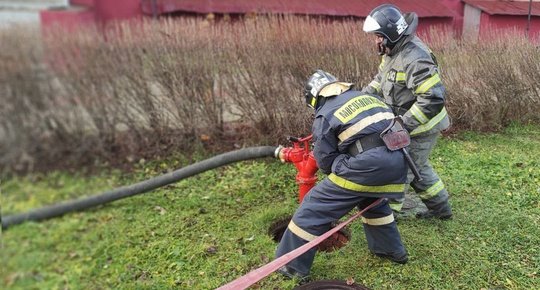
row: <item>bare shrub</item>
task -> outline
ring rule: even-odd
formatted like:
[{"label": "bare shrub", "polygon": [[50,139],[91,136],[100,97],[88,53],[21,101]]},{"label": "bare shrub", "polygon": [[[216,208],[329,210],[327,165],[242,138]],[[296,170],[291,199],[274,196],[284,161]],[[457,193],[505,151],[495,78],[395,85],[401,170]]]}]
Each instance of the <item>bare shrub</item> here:
[{"label": "bare shrub", "polygon": [[58,119],[49,109],[56,105],[55,88],[52,80],[45,69],[41,61],[43,54],[40,43],[38,30],[20,26],[11,30],[0,30],[0,79],[2,83],[0,95],[0,141],[0,164],[18,165],[32,169],[37,162],[36,153],[40,154],[40,141],[50,132],[49,128],[61,132],[64,128],[59,124]]},{"label": "bare shrub", "polygon": [[443,61],[443,80],[447,88],[448,96],[448,106],[455,123],[463,128],[485,130],[498,130],[513,121],[524,122],[539,121],[536,111],[540,108],[539,85],[533,81],[539,77],[538,62],[539,54],[538,49],[518,34],[504,35],[497,34],[492,37],[491,41],[475,42],[462,42],[454,40],[447,40],[448,45],[453,49],[444,49],[441,53]]},{"label": "bare shrub", "polygon": [[[293,16],[265,16],[234,22],[193,19],[163,19],[158,21],[122,23],[104,30],[88,27],[76,33],[60,30],[48,31],[41,40],[39,32],[21,28],[0,31],[0,77],[2,81],[0,115],[0,168],[20,171],[92,164],[105,161],[118,164],[165,155],[173,150],[192,149],[200,144],[213,145],[212,149],[223,150],[230,149],[233,141],[236,146],[283,143],[285,135],[309,135],[312,112],[305,107],[302,92],[304,82],[315,69],[323,69],[361,88],[369,82],[376,72],[380,59],[374,51],[373,39],[361,31],[359,22],[352,19],[339,21]],[[537,81],[540,73],[538,49],[518,35],[497,36],[498,41],[474,43],[456,39],[452,33],[435,29],[426,37],[440,62],[442,78],[448,92],[448,109],[457,127],[475,129],[499,129],[514,121],[539,121],[540,91]]]},{"label": "bare shrub", "polygon": [[241,23],[231,27],[234,31],[238,31],[242,38],[233,38],[230,52],[228,59],[236,63],[228,66],[227,90],[233,93],[229,96],[239,108],[243,116],[256,126],[256,132],[274,142],[282,141],[285,135],[305,135],[310,132],[311,112],[306,110],[302,94],[303,85],[306,79],[315,69],[322,68],[344,79],[357,83],[359,87],[366,84],[375,71],[377,58],[370,58],[371,50],[365,48],[367,37],[361,32],[353,21],[337,22],[330,22],[318,19],[291,17],[269,17]]}]

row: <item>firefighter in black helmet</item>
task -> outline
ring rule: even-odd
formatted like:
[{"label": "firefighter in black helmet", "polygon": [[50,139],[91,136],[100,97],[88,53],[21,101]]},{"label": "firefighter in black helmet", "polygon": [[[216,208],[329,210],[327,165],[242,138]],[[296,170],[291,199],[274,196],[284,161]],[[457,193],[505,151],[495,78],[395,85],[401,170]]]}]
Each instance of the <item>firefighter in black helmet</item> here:
[{"label": "firefighter in black helmet", "polygon": [[[390,108],[375,96],[351,89],[352,84],[338,81],[334,76],[318,69],[306,83],[304,92],[307,105],[315,110],[315,118],[313,124],[313,153],[319,169],[328,176],[310,190],[295,213],[285,232],[276,252],[277,257],[284,255],[314,239],[329,230],[332,224],[356,207],[363,209],[380,197],[397,198],[402,197],[406,181],[407,167],[404,157],[400,152],[388,150],[380,136],[381,132],[391,124],[395,117]],[[407,262],[408,256],[402,243],[392,211],[386,200],[379,205],[367,211],[362,217],[368,248],[375,255],[403,264]],[[278,270],[285,276],[308,276],[317,249],[312,249]]]},{"label": "firefighter in black helmet", "polygon": [[377,42],[377,49],[380,55],[386,54],[387,50],[391,50],[396,44],[405,34],[405,32],[409,25],[397,7],[389,4],[385,4],[376,8],[369,14],[364,23],[363,30],[369,33],[374,33],[380,38]]},{"label": "firefighter in black helmet", "polygon": [[[448,201],[449,197],[446,187],[433,169],[428,159],[431,152],[441,131],[447,129],[451,124],[445,108],[445,88],[441,80],[437,62],[432,52],[415,34],[418,23],[418,16],[414,13],[403,14],[395,5],[385,4],[374,8],[364,22],[363,29],[366,33],[374,34],[378,52],[382,57],[378,73],[364,90],[380,97],[390,106],[395,114],[403,117],[404,124],[412,138],[409,150],[410,154],[419,170],[422,180],[415,180],[410,172],[408,181],[427,207],[429,211],[417,213],[417,218],[431,218],[448,219],[452,217],[452,211]],[[401,210],[403,199],[390,201],[391,208],[397,213]]]}]

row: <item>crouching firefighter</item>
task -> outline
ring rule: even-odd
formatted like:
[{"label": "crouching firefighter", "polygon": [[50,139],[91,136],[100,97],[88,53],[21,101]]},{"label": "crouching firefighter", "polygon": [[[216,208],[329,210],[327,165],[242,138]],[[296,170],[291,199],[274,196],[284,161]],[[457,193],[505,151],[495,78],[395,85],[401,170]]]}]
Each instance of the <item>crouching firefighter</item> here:
[{"label": "crouching firefighter", "polygon": [[[402,197],[407,178],[407,165],[404,155],[398,150],[389,150],[380,135],[385,131],[393,131],[394,114],[386,104],[374,96],[351,89],[352,84],[340,82],[332,75],[318,69],[308,80],[304,92],[308,106],[315,110],[315,117],[312,130],[314,146],[313,152],[319,168],[328,176],[310,190],[295,213],[278,246],[276,257],[280,257],[314,239],[328,231],[333,223],[355,208],[363,209],[381,197],[390,198]],[[378,256],[402,264],[407,263],[408,257],[390,207],[386,199],[381,204],[367,211],[362,217],[363,225],[370,252]],[[278,270],[283,275],[304,277],[309,274],[316,251],[315,247]]]}]

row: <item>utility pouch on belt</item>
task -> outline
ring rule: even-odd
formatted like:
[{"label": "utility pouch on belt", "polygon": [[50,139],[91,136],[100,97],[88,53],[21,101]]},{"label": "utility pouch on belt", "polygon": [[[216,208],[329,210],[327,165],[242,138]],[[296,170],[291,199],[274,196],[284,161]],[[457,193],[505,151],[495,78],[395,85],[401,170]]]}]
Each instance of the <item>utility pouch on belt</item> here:
[{"label": "utility pouch on belt", "polygon": [[400,116],[394,118],[389,126],[385,129],[384,129],[380,135],[381,138],[389,150],[394,151],[404,148],[410,145],[410,136],[406,129],[403,126],[402,121]]},{"label": "utility pouch on belt", "polygon": [[400,115],[393,119],[391,123],[380,135],[381,138],[389,150],[393,151],[400,150],[404,155],[409,166],[415,177],[417,181],[421,181],[422,179],[418,170],[415,164],[407,151],[406,147],[410,145],[410,136],[407,130],[403,126],[403,122]]}]

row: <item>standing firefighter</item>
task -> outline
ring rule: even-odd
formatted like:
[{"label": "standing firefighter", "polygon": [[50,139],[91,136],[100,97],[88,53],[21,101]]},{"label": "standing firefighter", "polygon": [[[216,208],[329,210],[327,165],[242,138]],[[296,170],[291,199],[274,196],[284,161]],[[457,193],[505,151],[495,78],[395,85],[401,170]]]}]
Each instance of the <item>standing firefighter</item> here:
[{"label": "standing firefighter", "polygon": [[[407,165],[402,152],[388,150],[379,134],[393,124],[394,116],[390,108],[376,97],[351,89],[351,84],[340,82],[330,74],[319,70],[309,78],[305,88],[307,105],[315,110],[315,119],[313,124],[314,156],[321,171],[328,175],[324,180],[316,185],[306,196],[290,222],[277,249],[276,257],[281,256],[303,245],[329,230],[332,224],[356,207],[363,209],[380,197],[397,198],[402,197],[406,179]],[[379,205],[369,210],[363,215],[362,219],[369,250],[374,254],[401,264],[407,263],[407,253],[402,243],[391,209],[386,200]],[[308,275],[317,249],[312,249],[278,270],[283,274],[290,277],[295,276],[304,277]]]},{"label": "standing firefighter", "polygon": [[[388,3],[375,8],[365,20],[363,28],[365,32],[375,34],[377,49],[382,58],[378,73],[370,84],[366,87],[365,91],[382,97],[386,104],[390,105],[395,114],[403,116],[404,126],[411,134],[410,154],[420,172],[422,180],[414,179],[410,171],[408,177],[408,181],[427,207],[429,211],[417,213],[417,218],[431,218],[448,219],[452,217],[452,211],[448,201],[449,195],[442,181],[433,169],[428,159],[431,152],[441,131],[448,128],[450,123],[445,106],[445,89],[441,81],[436,59],[429,49],[415,34],[419,19],[415,13],[402,14],[398,8]],[[390,207],[397,212],[401,210],[403,199],[390,200]]]}]

